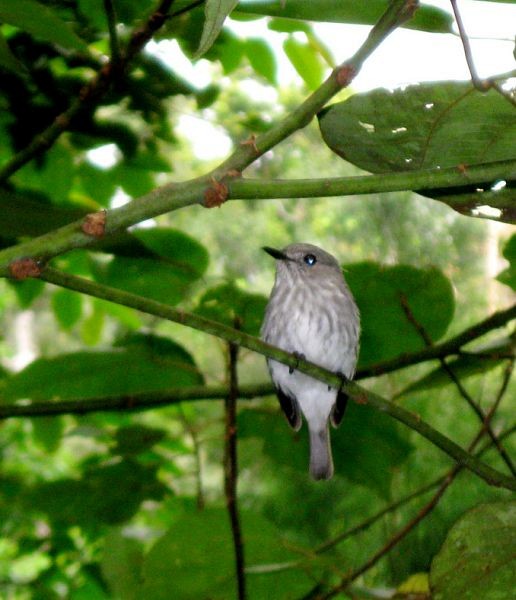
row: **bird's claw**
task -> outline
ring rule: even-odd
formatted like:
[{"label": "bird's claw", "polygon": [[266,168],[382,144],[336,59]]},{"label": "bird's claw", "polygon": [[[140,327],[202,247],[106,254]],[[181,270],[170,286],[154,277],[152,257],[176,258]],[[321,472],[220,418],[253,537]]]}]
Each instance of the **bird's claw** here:
[{"label": "bird's claw", "polygon": [[296,370],[299,364],[299,360],[305,360],[306,358],[304,354],[296,352],[292,352],[296,359],[296,362],[295,366],[289,366],[289,374],[293,374],[294,370]]}]

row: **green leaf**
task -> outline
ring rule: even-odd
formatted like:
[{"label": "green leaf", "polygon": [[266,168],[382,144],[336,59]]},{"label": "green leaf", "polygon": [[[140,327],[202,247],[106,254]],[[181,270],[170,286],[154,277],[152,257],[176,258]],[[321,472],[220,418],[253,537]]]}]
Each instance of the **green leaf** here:
[{"label": "green leaf", "polygon": [[167,491],[165,487],[157,478],[157,467],[144,466],[133,460],[125,459],[117,463],[96,466],[86,470],[82,480],[62,479],[51,482],[46,482],[36,486],[31,491],[26,500],[31,511],[44,512],[51,521],[71,526],[98,528],[98,523],[116,524],[126,521],[136,513],[142,501],[147,499],[160,500]]},{"label": "green leaf", "polygon": [[298,73],[303,79],[310,90],[314,90],[321,84],[324,74],[324,69],[318,53],[311,45],[297,41],[294,37],[290,37],[285,40],[283,46],[284,50],[290,61]]},{"label": "green leaf", "polygon": [[20,72],[25,70],[24,65],[18,61],[11,51],[3,34],[0,29],[0,68],[16,73],[20,73]]},{"label": "green leaf", "polygon": [[251,65],[256,72],[261,75],[272,85],[276,85],[276,74],[277,68],[275,56],[269,45],[263,40],[255,38],[251,38],[246,41],[245,50],[246,54]]},{"label": "green leaf", "polygon": [[[503,356],[514,355],[515,351],[515,341],[507,337],[505,337],[477,347],[468,354],[464,354],[455,359],[446,361],[449,367],[457,378],[461,380],[479,374],[483,374],[503,363],[508,358],[497,358],[497,356]],[[446,385],[453,384],[448,373],[442,367],[438,367],[423,377],[412,383],[396,394],[396,398],[411,392],[442,387]],[[478,353],[481,356],[474,356]]]},{"label": "green leaf", "polygon": [[[256,14],[309,21],[366,24],[372,24],[376,23],[388,6],[388,0],[369,0],[365,2],[357,2],[353,0],[304,0],[287,0],[283,3],[276,0],[241,0],[236,13]],[[416,12],[414,17],[402,26],[410,28],[433,32],[451,33],[453,21],[450,14],[445,11],[429,6],[421,6]]]},{"label": "green leaf", "polygon": [[424,348],[425,344],[415,327],[409,320],[402,306],[402,299],[407,303],[414,318],[425,330],[432,340],[436,341],[444,335],[453,316],[455,305],[451,283],[442,272],[435,268],[419,269],[407,265],[387,266],[365,262],[346,266],[344,273],[361,313],[362,332],[361,334],[360,367]]},{"label": "green leaf", "polygon": [[238,0],[206,0],[205,5],[205,21],[199,46],[195,54],[194,58],[198,58],[205,54],[213,44],[220,32],[226,18],[238,3]]},{"label": "green leaf", "polygon": [[21,308],[25,309],[31,306],[31,305],[36,298],[40,296],[45,286],[44,282],[38,279],[27,279],[22,281],[9,281],[16,294],[18,302]]},{"label": "green leaf", "polygon": [[[226,510],[213,508],[196,512],[181,514],[167,532],[154,546],[145,558],[143,569],[143,584],[137,597],[148,600],[197,600],[204,597],[213,600],[224,600],[235,596],[234,563],[231,534]],[[282,541],[281,536],[271,523],[256,513],[241,511],[241,520],[247,565],[273,564],[298,559],[297,555]],[[274,596],[278,598],[303,596],[313,584],[308,576],[300,570],[265,574],[247,574],[247,580],[250,600],[270,598],[270,590],[275,589]],[[162,568],[165,563],[168,569]]]},{"label": "green leaf", "polygon": [[81,294],[64,289],[58,289],[52,296],[52,307],[56,318],[60,326],[65,330],[71,329],[77,322],[80,318],[82,313],[82,299]]},{"label": "green leaf", "polygon": [[510,263],[508,268],[502,271],[496,278],[500,282],[510,287],[514,290],[516,290],[516,234],[513,234],[506,243],[503,250],[503,256]]},{"label": "green leaf", "polygon": [[64,430],[64,421],[62,417],[50,416],[52,417],[43,417],[32,419],[33,437],[49,454],[54,452],[59,448]]},{"label": "green leaf", "polygon": [[516,570],[514,560],[514,549],[516,545],[516,504],[514,500],[480,505],[467,512],[451,529],[440,551],[433,560],[430,575],[430,584],[433,600],[455,600],[459,598],[466,600],[494,600],[509,599],[516,588]]},{"label": "green leaf", "polygon": [[184,278],[190,281],[194,281],[203,276],[208,266],[209,260],[209,255],[205,247],[192,237],[178,230],[156,227],[151,229],[137,229],[133,230],[132,235],[142,243],[147,248],[157,255],[165,259],[181,273]]},{"label": "green leaf", "polygon": [[265,310],[267,300],[264,296],[248,293],[240,289],[233,283],[228,283],[211,288],[204,293],[195,312],[210,319],[234,327],[236,323],[241,330],[252,335],[258,335]]},{"label": "green leaf", "polygon": [[53,43],[57,44],[69,49],[79,50],[83,51],[87,49],[86,45],[74,32],[70,26],[59,18],[54,11],[40,3],[33,0],[0,0],[0,22],[8,23],[28,32],[35,37]]},{"label": "green leaf", "polygon": [[319,123],[324,140],[333,151],[346,160],[366,170],[377,173],[439,167],[450,167],[515,158],[516,117],[513,106],[495,90],[484,93],[479,92],[469,83],[446,82],[442,83],[421,84],[400,90],[391,91],[380,89],[363,94],[354,95],[347,100],[333,105],[319,113]]},{"label": "green leaf", "polygon": [[5,402],[12,402],[19,399],[29,398],[34,401],[71,400],[110,396],[128,396],[132,394],[164,390],[174,387],[201,384],[203,379],[192,358],[182,347],[167,339],[149,335],[134,335],[126,340],[124,344],[110,350],[95,352],[82,351],[49,358],[40,358],[30,364],[23,370],[7,379],[4,391]]},{"label": "green leaf", "polygon": [[206,249],[193,238],[179,231],[162,228],[133,230],[132,235],[150,251],[150,257],[139,257],[117,256],[107,263],[92,262],[92,271],[97,281],[172,305],[182,300],[188,292],[189,286],[203,275],[207,267],[209,258]]},{"label": "green leaf", "polygon": [[112,452],[117,454],[128,455],[136,455],[144,452],[150,449],[165,437],[165,433],[163,430],[135,424],[119,428],[116,433],[116,445]]},{"label": "green leaf", "polygon": [[101,571],[103,577],[107,582],[114,597],[123,598],[126,600],[136,600],[136,596],[137,588],[140,582],[142,564],[143,560],[141,545],[135,540],[124,535],[120,528],[112,528],[104,539],[103,552],[101,564]]}]

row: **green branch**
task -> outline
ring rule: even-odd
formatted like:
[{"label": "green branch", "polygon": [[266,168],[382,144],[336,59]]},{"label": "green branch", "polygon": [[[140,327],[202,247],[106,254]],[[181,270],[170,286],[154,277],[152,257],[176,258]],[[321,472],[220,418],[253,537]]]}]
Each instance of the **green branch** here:
[{"label": "green branch", "polygon": [[386,413],[417,432],[450,456],[459,464],[467,468],[492,485],[516,490],[516,478],[508,477],[480,461],[425,422],[417,415],[351,382],[343,382],[340,376],[305,360],[301,360],[297,357],[240,331],[197,315],[136,295],[51,269],[47,267],[40,276],[44,281],[82,293],[122,305],[205,332],[283,363],[335,387],[342,387],[358,404],[367,403],[376,409]]},{"label": "green branch", "polygon": [[[456,168],[436,169],[377,175],[307,180],[282,180],[276,181],[236,180],[226,183],[230,200],[248,199],[318,197],[354,195],[418,189],[432,189],[452,186],[461,187],[464,183],[475,184],[510,177],[516,178],[516,160],[470,166],[466,175]],[[122,207],[107,212],[104,239],[144,220],[191,205],[203,203],[204,193],[210,185],[209,179],[203,177],[188,182],[167,184]],[[82,232],[83,218],[70,224],[33,239],[0,251],[0,276],[7,276],[10,263],[20,258],[29,257],[45,262],[49,259],[72,249],[95,246],[99,240]]]}]

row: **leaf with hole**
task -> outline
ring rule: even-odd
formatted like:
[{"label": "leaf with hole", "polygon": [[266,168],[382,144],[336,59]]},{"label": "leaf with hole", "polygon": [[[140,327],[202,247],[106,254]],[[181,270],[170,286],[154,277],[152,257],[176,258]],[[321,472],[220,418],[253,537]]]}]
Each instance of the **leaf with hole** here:
[{"label": "leaf with hole", "polygon": [[463,165],[465,170],[464,184],[467,185],[467,165],[516,158],[516,115],[513,106],[495,90],[484,93],[479,92],[469,83],[442,82],[420,84],[393,91],[379,89],[363,94],[357,94],[342,102],[334,104],[319,113],[319,123],[325,143],[341,157],[361,168],[374,173],[381,173]]}]

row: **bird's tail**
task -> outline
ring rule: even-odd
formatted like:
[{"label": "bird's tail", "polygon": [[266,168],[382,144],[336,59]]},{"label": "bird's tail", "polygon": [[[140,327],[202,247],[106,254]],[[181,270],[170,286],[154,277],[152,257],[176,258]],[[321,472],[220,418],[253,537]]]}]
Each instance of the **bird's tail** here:
[{"label": "bird's tail", "polygon": [[310,474],[314,480],[329,479],[333,476],[333,463],[330,442],[328,423],[326,423],[322,429],[309,429],[310,447]]}]

